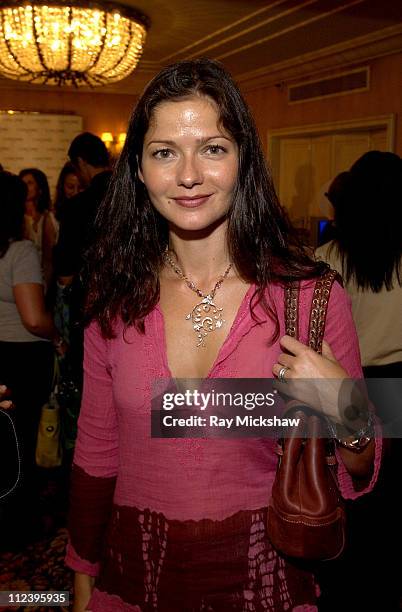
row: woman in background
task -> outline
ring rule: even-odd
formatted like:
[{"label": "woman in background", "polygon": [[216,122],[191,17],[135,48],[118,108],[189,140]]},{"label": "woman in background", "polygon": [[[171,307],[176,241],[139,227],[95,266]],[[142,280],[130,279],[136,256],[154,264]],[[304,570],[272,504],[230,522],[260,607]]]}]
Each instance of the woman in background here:
[{"label": "woman in background", "polygon": [[41,255],[42,249],[43,226],[45,215],[51,208],[51,201],[48,181],[46,175],[40,170],[36,168],[27,168],[20,171],[19,176],[23,180],[27,187],[27,194],[25,204],[25,237],[33,242]]},{"label": "woman in background", "polygon": [[71,162],[66,162],[59,175],[56,187],[56,195],[54,203],[54,210],[57,221],[60,222],[61,216],[62,218],[64,208],[69,199],[81,191],[81,187],[79,178],[75,169]]},{"label": "woman in background", "polygon": [[20,171],[19,176],[23,180],[27,187],[27,195],[25,205],[25,222],[24,237],[32,241],[35,245],[39,253],[45,283],[45,287],[48,287],[52,277],[53,269],[53,249],[57,240],[57,225],[55,217],[51,209],[51,201],[48,181],[46,175],[40,170],[36,168],[27,168]]},{"label": "woman in background", "polygon": [[[59,175],[56,187],[56,195],[54,205],[54,209],[57,226],[57,230],[56,243],[58,239],[59,224],[69,200],[82,190],[79,178],[73,165],[71,162],[66,162]],[[70,315],[70,286],[59,285],[55,277],[52,281],[49,298],[51,303],[54,304],[54,314],[56,326],[67,343],[69,343]]]},{"label": "woman in background", "polygon": [[23,240],[24,205],[26,201],[27,188],[23,180],[6,172],[0,172],[0,383],[10,388],[15,411],[16,427],[22,450],[22,482],[17,492],[7,525],[2,525],[2,539],[29,536],[30,519],[34,516],[37,489],[35,483],[35,454],[36,438],[42,405],[48,400],[54,364],[54,347],[61,355],[65,348],[51,317],[45,308],[43,283],[38,252],[30,240]]},{"label": "woman in background", "polygon": [[[357,331],[365,377],[379,379],[368,383],[379,415],[390,428],[391,434],[400,437],[402,429],[398,421],[402,412],[401,398],[402,360],[402,159],[391,152],[370,151],[359,158],[349,170],[335,179],[328,192],[328,197],[334,207],[336,239],[316,249],[317,258],[323,260],[340,273],[352,303],[352,312]],[[402,460],[401,439],[392,439],[385,457],[379,483],[374,493],[349,507],[351,544],[344,564],[339,566],[341,573],[333,588],[331,597],[335,610],[347,599],[349,604],[361,609],[382,609],[391,612],[399,610],[399,600],[401,595],[399,566],[392,561],[389,554],[390,542],[396,551],[402,548],[400,489]],[[371,584],[369,589],[361,589],[354,595],[342,588],[352,573],[357,584]],[[379,526],[376,537],[370,536],[373,524]]]},{"label": "woman in background", "polygon": [[[0,409],[10,409],[12,406],[12,401],[7,399],[5,399],[7,395],[7,387],[4,385],[0,385]],[[2,171],[1,169],[0,172]]]},{"label": "woman in background", "polygon": [[372,151],[365,154],[355,162],[348,173],[342,173],[340,181],[338,176],[329,190],[329,198],[334,207],[336,232],[336,239],[316,249],[317,258],[326,262],[341,275],[352,301],[352,311],[358,334],[363,367],[366,376],[385,377],[402,377],[402,163],[402,159],[393,153]]}]

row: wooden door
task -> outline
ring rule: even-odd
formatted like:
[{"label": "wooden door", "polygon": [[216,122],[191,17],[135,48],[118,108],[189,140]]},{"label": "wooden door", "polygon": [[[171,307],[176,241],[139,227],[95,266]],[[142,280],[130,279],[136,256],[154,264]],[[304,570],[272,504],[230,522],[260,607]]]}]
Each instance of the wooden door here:
[{"label": "wooden door", "polygon": [[387,136],[385,128],[378,130],[353,131],[298,137],[288,137],[280,138],[277,160],[279,167],[274,168],[277,179],[277,187],[280,201],[286,207],[293,222],[298,227],[309,227],[309,217],[330,216],[330,209],[324,198],[324,194],[333,178],[341,172],[349,169],[354,162],[366,152],[370,150],[387,150]]},{"label": "wooden door", "polygon": [[313,190],[311,173],[312,169],[311,162],[311,138],[286,138],[280,140],[279,165],[279,197],[281,202],[288,210],[290,216],[294,224],[299,227],[304,227],[307,219],[309,206],[309,199]]},{"label": "wooden door", "polygon": [[331,174],[334,177],[341,172],[348,170],[356,160],[366,152],[370,150],[370,133],[345,134],[336,134],[332,136],[332,155]]}]

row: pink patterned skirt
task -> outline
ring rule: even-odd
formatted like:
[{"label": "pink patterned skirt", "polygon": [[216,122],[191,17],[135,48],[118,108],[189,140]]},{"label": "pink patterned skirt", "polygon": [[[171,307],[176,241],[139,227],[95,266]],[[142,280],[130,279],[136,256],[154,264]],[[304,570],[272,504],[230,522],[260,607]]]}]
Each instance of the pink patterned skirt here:
[{"label": "pink patterned skirt", "polygon": [[162,514],[115,504],[105,540],[100,573],[88,608],[94,612],[283,612],[287,611],[310,612],[316,610],[317,588],[313,574],[304,567],[287,562],[276,553],[266,536],[266,508],[253,511],[241,511],[221,521],[208,520],[186,521],[167,520]]}]

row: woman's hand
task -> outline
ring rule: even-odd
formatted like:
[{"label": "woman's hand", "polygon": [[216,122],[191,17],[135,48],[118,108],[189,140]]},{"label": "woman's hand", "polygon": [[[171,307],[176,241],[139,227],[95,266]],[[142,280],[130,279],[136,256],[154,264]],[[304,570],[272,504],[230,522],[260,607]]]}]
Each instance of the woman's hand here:
[{"label": "woman's hand", "polygon": [[13,404],[11,400],[3,399],[2,399],[6,393],[8,388],[4,385],[0,385],[0,408],[5,409],[9,409],[13,407]]},{"label": "woman's hand", "polygon": [[[281,374],[284,382],[276,381],[275,386],[280,392],[305,404],[326,415],[336,423],[343,426],[343,430],[350,434],[359,430],[366,425],[367,417],[367,398],[364,390],[352,380],[341,366],[334,356],[329,345],[324,341],[322,347],[322,355],[289,336],[284,336],[279,343],[288,353],[281,353],[273,367],[273,373],[278,377],[282,368],[288,368]],[[361,489],[365,486],[372,473],[374,456],[374,439],[358,454],[340,446],[339,451],[346,468],[353,477],[362,481]]]},{"label": "woman's hand", "polygon": [[347,373],[336,360],[329,345],[324,340],[321,355],[292,337],[285,335],[280,341],[281,347],[287,351],[281,353],[273,367],[273,374],[280,379],[275,383],[275,387],[286,395],[306,404],[329,417],[336,422],[344,424],[345,395],[344,391],[345,387],[344,381],[349,378]]},{"label": "woman's hand", "polygon": [[61,336],[56,336],[56,337],[57,338],[53,339],[53,346],[56,352],[59,357],[63,357],[66,353],[68,349],[68,345],[65,341]]},{"label": "woman's hand", "polygon": [[344,378],[348,378],[348,374],[340,365],[334,356],[328,343],[323,340],[322,347],[322,355],[290,336],[286,335],[280,340],[281,347],[288,351],[287,353],[281,353],[278,358],[278,362],[273,366],[273,372],[277,377],[282,366],[286,366],[290,369],[286,372],[285,378],[305,378],[303,379],[311,378],[315,379],[322,378],[335,378],[339,379]]}]

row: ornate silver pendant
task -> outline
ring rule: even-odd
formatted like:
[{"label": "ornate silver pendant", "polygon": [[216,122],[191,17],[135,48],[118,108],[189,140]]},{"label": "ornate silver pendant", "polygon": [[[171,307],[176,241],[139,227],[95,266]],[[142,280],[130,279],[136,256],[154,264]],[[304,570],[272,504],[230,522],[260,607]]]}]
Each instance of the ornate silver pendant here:
[{"label": "ornate silver pendant", "polygon": [[197,334],[198,341],[196,347],[206,347],[205,340],[207,335],[217,329],[221,328],[224,322],[223,315],[223,308],[218,308],[214,303],[211,295],[207,295],[200,303],[196,304],[192,311],[186,316],[186,320],[191,320],[194,330]]}]

